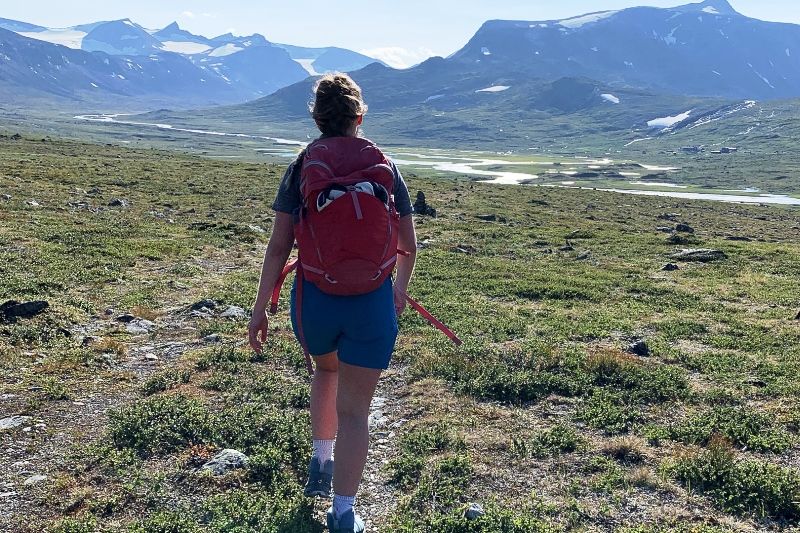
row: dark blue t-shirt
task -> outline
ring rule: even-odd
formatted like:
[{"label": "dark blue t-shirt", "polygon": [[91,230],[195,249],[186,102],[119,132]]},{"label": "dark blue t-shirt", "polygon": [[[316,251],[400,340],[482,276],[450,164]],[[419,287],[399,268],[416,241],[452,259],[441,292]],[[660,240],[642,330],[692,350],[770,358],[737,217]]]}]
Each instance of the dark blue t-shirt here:
[{"label": "dark blue t-shirt", "polygon": [[[276,198],[272,206],[273,210],[290,214],[294,214],[302,205],[303,199],[300,189],[300,173],[301,167],[299,163],[301,155],[289,165],[281,181]],[[393,192],[395,201],[395,206],[400,217],[408,216],[413,212],[413,208],[407,186],[395,163],[390,161],[394,176]]]}]

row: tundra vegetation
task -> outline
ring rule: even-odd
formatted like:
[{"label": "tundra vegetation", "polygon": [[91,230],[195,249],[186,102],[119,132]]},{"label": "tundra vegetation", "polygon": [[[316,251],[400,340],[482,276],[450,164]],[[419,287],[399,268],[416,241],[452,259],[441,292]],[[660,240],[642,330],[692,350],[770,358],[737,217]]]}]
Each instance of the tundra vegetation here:
[{"label": "tundra vegetation", "polygon": [[[498,186],[417,173],[406,174],[413,195],[421,189],[438,217],[416,217],[421,253],[411,293],[466,340],[458,349],[411,311],[404,314],[395,362],[382,381],[372,413],[372,449],[359,504],[374,531],[499,532],[565,531],[700,532],[785,530],[800,524],[800,328],[797,277],[800,270],[800,212],[796,208],[737,205],[532,186]],[[0,433],[0,529],[11,531],[94,532],[320,532],[327,503],[304,498],[300,491],[310,448],[307,408],[310,394],[301,353],[291,334],[285,297],[263,356],[252,353],[244,343],[246,320],[236,308],[249,309],[273,216],[270,205],[283,169],[279,165],[217,160],[172,152],[7,135],[0,140],[0,301],[49,303],[32,316],[3,316],[0,325],[0,407],[9,420]],[[246,454],[247,462],[219,476],[200,467],[225,448]],[[723,251],[705,262],[672,258],[684,247]]]}]

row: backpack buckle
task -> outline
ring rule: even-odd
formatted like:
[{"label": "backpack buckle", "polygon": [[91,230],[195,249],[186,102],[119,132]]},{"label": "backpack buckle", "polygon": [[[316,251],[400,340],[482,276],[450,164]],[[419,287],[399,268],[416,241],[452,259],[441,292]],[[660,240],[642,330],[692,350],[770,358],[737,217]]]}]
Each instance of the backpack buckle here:
[{"label": "backpack buckle", "polygon": [[324,278],[327,281],[332,284],[337,284],[338,282],[332,278],[330,276],[328,273],[325,273]]}]

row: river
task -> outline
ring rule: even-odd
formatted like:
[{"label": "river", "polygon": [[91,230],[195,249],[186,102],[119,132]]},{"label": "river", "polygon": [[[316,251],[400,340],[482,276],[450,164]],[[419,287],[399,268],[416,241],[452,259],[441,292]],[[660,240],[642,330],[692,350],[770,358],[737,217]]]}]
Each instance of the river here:
[{"label": "river", "polygon": [[[400,165],[430,168],[437,171],[465,175],[486,177],[485,182],[504,185],[532,184],[541,179],[539,174],[492,169],[487,167],[507,166],[554,166],[555,162],[531,161],[513,161],[501,159],[473,157],[454,155],[443,150],[436,150],[436,155],[404,152],[392,154],[394,162]],[[627,184],[639,187],[663,187],[673,189],[683,189],[689,186],[667,183],[632,181],[626,184],[626,188],[606,188],[580,187],[574,182],[564,182],[560,184],[546,184],[552,186],[585,189],[591,189],[624,194],[739,203],[800,206],[800,198],[784,195],[760,193],[751,190],[733,191],[710,190],[706,191],[658,190],[643,188],[627,188]],[[102,115],[80,115],[73,118],[77,120],[153,128],[202,135],[266,140],[274,144],[296,147],[305,147],[307,142],[275,137],[175,127],[169,124],[149,123],[119,119],[129,115],[121,114],[104,114]],[[592,169],[597,169],[613,164],[613,160],[605,158],[596,160],[588,159],[577,162],[572,162],[573,166],[580,165]],[[650,165],[640,165],[646,170],[670,171],[678,169],[671,167],[662,167]],[[275,153],[283,158],[292,157],[291,153]],[[575,173],[567,171],[563,174]]]}]

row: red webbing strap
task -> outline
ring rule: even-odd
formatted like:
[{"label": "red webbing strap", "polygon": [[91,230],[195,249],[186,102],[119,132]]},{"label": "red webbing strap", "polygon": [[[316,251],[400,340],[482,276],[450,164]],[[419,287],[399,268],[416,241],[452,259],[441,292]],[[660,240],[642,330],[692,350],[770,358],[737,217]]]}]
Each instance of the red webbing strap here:
[{"label": "red webbing strap", "polygon": [[277,313],[278,307],[278,303],[282,287],[288,274],[298,267],[299,263],[299,259],[294,259],[287,263],[275,284],[271,299],[271,303],[269,311],[269,314],[273,315]]},{"label": "red webbing strap", "polygon": [[413,309],[415,309],[424,318],[448,337],[459,347],[462,343],[461,339],[445,325],[435,317],[420,304],[414,300],[405,292],[401,291],[401,292]]},{"label": "red webbing strap", "polygon": [[302,265],[297,270],[296,300],[295,307],[295,318],[297,326],[299,340],[304,352],[306,363],[306,367],[310,375],[314,375],[314,371],[310,354],[307,345],[304,333],[302,318],[303,290],[304,279]]}]

